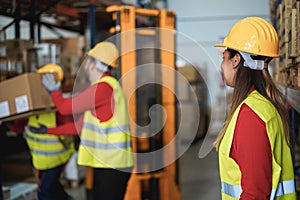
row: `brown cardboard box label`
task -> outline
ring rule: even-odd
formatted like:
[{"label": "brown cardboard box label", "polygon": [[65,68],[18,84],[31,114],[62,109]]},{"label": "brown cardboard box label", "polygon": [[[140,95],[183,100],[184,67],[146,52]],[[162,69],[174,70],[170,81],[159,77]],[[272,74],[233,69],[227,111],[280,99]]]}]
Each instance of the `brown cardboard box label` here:
[{"label": "brown cardboard box label", "polygon": [[15,98],[16,112],[19,113],[25,112],[29,110],[29,105],[27,95],[21,95],[23,96],[19,96]]},{"label": "brown cardboard box label", "polygon": [[0,114],[0,118],[5,117],[10,115],[9,106],[8,101],[2,101],[4,102],[0,102],[0,112],[1,110]]}]

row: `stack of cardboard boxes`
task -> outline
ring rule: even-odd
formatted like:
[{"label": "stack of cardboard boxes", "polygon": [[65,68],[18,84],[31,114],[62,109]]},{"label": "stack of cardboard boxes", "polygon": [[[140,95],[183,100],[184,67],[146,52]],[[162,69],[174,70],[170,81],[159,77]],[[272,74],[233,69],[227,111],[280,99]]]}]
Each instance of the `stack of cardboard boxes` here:
[{"label": "stack of cardboard boxes", "polygon": [[[300,144],[299,120],[300,106],[300,19],[300,0],[284,0],[280,1],[274,0],[270,0],[270,5],[273,5],[272,11],[275,7],[277,12],[276,18],[271,20],[276,21],[276,27],[279,37],[279,45],[281,57],[275,60],[274,65],[275,63],[275,80],[281,90],[285,96],[288,102],[292,107],[291,112],[293,112],[293,117],[290,118],[291,121],[293,141],[294,157],[295,161],[294,165],[296,185],[296,189],[299,194],[300,192]],[[275,2],[277,4],[272,4],[271,2]]]},{"label": "stack of cardboard boxes", "polygon": [[275,60],[275,72],[274,76],[276,81],[281,84],[287,87],[298,89],[300,88],[299,74],[300,52],[300,25],[299,21],[300,17],[300,2],[296,0],[283,0],[277,7],[277,11],[276,28],[278,33],[279,39],[279,45],[281,57]]}]

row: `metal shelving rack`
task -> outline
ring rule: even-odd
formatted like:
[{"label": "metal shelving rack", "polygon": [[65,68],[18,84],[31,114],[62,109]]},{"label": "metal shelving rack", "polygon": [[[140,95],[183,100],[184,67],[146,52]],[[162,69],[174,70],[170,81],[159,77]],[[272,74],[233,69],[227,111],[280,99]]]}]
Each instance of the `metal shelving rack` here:
[{"label": "metal shelving rack", "polygon": [[[282,81],[279,83],[277,79],[276,84],[285,97],[288,105],[288,111],[290,122],[290,127],[292,139],[293,154],[294,162],[294,166],[296,186],[296,190],[299,197],[300,191],[300,91],[299,87],[300,69],[300,52],[299,47],[296,46],[296,54],[298,49],[298,55],[294,56],[289,55],[289,50],[291,43],[286,45],[289,48],[285,48],[284,44],[293,41],[294,43],[298,42],[290,38],[290,33],[293,31],[297,32],[295,40],[297,40],[299,36],[300,28],[292,30],[292,25],[287,23],[286,17],[290,17],[289,13],[291,9],[297,9],[298,13],[296,17],[296,27],[300,25],[299,19],[300,15],[299,0],[269,0],[270,10],[270,18],[272,22],[278,33],[280,41],[281,53],[283,55],[280,59],[284,61],[279,63],[280,70],[283,71],[278,76],[282,76],[283,72],[291,76],[288,78],[278,78]],[[299,71],[295,75],[290,73],[294,71],[289,71],[290,69]],[[280,9],[285,6],[285,11],[284,9]],[[290,31],[286,31],[287,28]],[[280,19],[283,18],[284,20]]]},{"label": "metal shelving rack", "polygon": [[[284,86],[288,84],[286,83],[278,83],[279,88],[285,96],[288,103],[299,113],[300,113],[300,91],[299,87],[291,88],[293,87]],[[270,17],[271,21],[276,29],[277,29],[279,36],[282,34],[280,29],[277,22],[281,19],[277,18],[281,16],[276,12],[280,12],[278,9],[279,5],[282,4],[286,6],[287,5],[291,5],[292,9],[296,7],[297,0],[271,0],[269,1],[270,9]],[[289,63],[285,63],[286,67],[282,66],[280,66],[282,70],[284,67],[284,69],[298,66],[298,70],[299,70],[300,56],[300,51],[298,57],[294,57],[290,59],[293,61]],[[281,52],[281,54],[284,54],[289,52]],[[283,36],[280,40],[284,40]],[[300,17],[299,15],[298,18]],[[279,64],[281,65],[282,63]],[[298,74],[299,76],[299,71]]]},{"label": "metal shelving rack", "polygon": [[300,90],[291,88],[289,88],[285,86],[278,84],[277,85],[277,86],[280,90],[285,96],[287,101],[290,105],[294,109],[299,113],[300,113]]}]

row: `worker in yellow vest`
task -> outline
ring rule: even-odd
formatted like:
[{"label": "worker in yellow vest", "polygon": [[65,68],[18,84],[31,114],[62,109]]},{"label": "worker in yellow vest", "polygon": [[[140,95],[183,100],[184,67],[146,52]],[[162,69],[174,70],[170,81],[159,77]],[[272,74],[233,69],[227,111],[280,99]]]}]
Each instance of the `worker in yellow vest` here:
[{"label": "worker in yellow vest", "polygon": [[[11,130],[21,130],[17,123],[27,125],[25,128],[25,132],[24,136],[25,138],[31,153],[33,165],[36,170],[36,174],[39,180],[38,185],[38,196],[39,200],[70,200],[73,198],[67,194],[63,186],[60,182],[61,173],[65,165],[74,153],[74,144],[73,137],[57,136],[53,135],[41,134],[28,129],[27,127],[37,127],[41,124],[46,127],[55,127],[69,120],[55,111],[31,116],[27,119],[16,121],[15,126],[10,127]],[[37,73],[56,73],[59,80],[63,80],[63,72],[59,65],[53,64],[48,64],[37,70]]]},{"label": "worker in yellow vest", "polygon": [[237,22],[231,29],[221,44],[215,45],[222,54],[223,59],[221,66],[225,82],[229,86],[234,88],[231,107],[223,129],[220,133],[215,143],[219,156],[219,161],[222,199],[226,200],[239,199],[247,200],[252,199],[275,199],[296,200],[296,196],[293,165],[292,157],[290,148],[291,142],[289,131],[289,124],[284,103],[284,98],[272,80],[268,70],[268,64],[273,58],[280,57],[278,46],[278,37],[275,29],[270,23],[259,17],[247,17]]},{"label": "worker in yellow vest", "polygon": [[90,190],[88,194],[88,199],[99,200],[120,200],[124,199],[128,181],[130,177],[133,166],[133,156],[129,123],[129,116],[126,97],[119,83],[111,74],[111,68],[117,68],[118,50],[114,44],[110,42],[100,42],[92,49],[88,51],[87,56],[82,64],[91,84],[86,90],[71,98],[63,98],[59,90],[59,83],[54,80],[53,76],[46,74],[43,78],[44,85],[51,94],[52,99],[60,113],[66,115],[83,113],[76,123],[74,123],[54,128],[46,128],[42,126],[38,129],[34,128],[33,130],[43,133],[55,134],[56,133],[77,134],[77,130],[81,133],[80,138],[81,142],[79,147],[78,156],[78,164],[87,167],[88,171],[92,168],[92,183],[85,187]]}]

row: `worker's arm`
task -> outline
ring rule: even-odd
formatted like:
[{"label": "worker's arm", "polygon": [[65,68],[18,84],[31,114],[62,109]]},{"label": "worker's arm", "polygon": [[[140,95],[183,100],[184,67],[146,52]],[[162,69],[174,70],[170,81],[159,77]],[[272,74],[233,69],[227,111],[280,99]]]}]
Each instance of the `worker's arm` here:
[{"label": "worker's arm", "polygon": [[22,134],[24,131],[26,124],[27,126],[28,120],[27,118],[23,118],[25,119],[21,119],[15,120],[13,121],[12,124],[7,125],[7,126],[9,130],[19,134]]},{"label": "worker's arm", "polygon": [[239,167],[242,175],[241,180],[242,193],[240,197],[241,200],[258,199],[270,199],[270,197],[272,186],[272,154],[270,144],[266,130],[266,125],[252,109],[245,104],[243,104],[239,113],[236,126],[235,128],[234,137],[231,149],[230,156],[235,160]]},{"label": "worker's arm", "polygon": [[62,125],[64,124],[73,122],[74,124],[74,120],[75,120],[73,116],[74,115],[62,115],[58,112],[56,112],[56,124],[57,126]]},{"label": "worker's arm", "polygon": [[63,136],[73,135],[77,135],[80,131],[77,130],[81,130],[81,127],[77,127],[80,125],[71,122],[69,123],[68,123],[58,126],[50,128],[47,129],[47,133],[49,134]]},{"label": "worker's arm", "polygon": [[96,84],[92,85],[89,87],[84,91],[80,93],[76,96],[71,98],[63,98],[62,95],[59,91],[53,91],[51,94],[52,99],[58,110],[62,115],[69,115],[82,113],[87,110],[92,110],[98,107],[107,103],[107,101],[112,101],[110,100],[112,99],[107,97],[112,97],[113,92],[113,88],[105,82],[103,82]]},{"label": "worker's arm", "polygon": [[82,128],[83,120],[83,116],[80,118],[75,122],[70,122],[56,126],[57,127],[48,128],[40,123],[39,127],[35,127],[27,126],[27,129],[32,132],[38,134],[49,134],[61,136],[65,136],[76,135],[80,133]]}]

